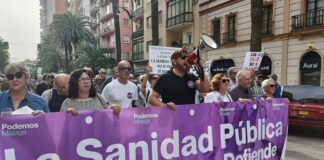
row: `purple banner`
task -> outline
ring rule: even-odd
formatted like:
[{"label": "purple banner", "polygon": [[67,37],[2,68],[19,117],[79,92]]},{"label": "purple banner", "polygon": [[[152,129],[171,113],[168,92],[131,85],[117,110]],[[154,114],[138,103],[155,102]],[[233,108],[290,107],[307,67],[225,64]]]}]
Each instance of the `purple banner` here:
[{"label": "purple banner", "polygon": [[0,160],[80,160],[84,159],[103,160],[115,159],[122,160],[151,160],[174,159],[203,160],[210,159],[219,160],[268,159],[279,160],[282,154],[287,134],[288,120],[288,107],[285,99],[275,99],[271,101],[259,101],[241,103],[237,102],[214,104],[186,105],[180,106],[174,111],[165,107],[134,109],[123,109],[120,115],[116,116],[109,110],[81,111],[76,117],[66,113],[52,113],[35,116],[0,116],[1,131],[0,146]]}]

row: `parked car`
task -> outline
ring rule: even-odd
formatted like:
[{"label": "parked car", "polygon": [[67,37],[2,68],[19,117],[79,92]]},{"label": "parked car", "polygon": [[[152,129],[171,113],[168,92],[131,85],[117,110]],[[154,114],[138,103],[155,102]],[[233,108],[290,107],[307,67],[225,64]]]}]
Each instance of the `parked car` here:
[{"label": "parked car", "polygon": [[284,98],[288,98],[290,100],[289,109],[289,125],[292,126],[302,126],[307,127],[324,128],[324,87],[305,85],[295,85],[293,86],[288,86],[284,87],[283,92],[282,94]]}]

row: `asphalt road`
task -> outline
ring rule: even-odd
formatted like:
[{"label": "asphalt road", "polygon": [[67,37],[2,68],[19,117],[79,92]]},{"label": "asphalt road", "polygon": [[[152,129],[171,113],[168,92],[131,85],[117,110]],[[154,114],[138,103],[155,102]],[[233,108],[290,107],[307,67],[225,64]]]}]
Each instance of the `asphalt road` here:
[{"label": "asphalt road", "polygon": [[286,149],[286,160],[324,160],[324,129],[315,129],[296,127],[291,127],[290,129],[289,127],[288,139]]}]

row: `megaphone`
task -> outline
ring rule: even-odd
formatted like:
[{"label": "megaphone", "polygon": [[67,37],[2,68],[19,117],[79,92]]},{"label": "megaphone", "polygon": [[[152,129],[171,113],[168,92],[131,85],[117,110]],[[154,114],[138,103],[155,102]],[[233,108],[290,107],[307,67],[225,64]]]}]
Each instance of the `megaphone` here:
[{"label": "megaphone", "polygon": [[217,44],[216,43],[211,37],[204,33],[202,33],[201,36],[200,41],[198,46],[187,58],[187,63],[191,64],[189,65],[196,64],[197,64],[200,51],[201,52],[206,52],[217,48]]}]

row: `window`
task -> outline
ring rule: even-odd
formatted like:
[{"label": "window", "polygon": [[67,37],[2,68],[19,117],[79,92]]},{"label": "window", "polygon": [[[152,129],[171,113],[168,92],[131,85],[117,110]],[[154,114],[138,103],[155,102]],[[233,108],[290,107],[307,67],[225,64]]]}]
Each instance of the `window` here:
[{"label": "window", "polygon": [[173,26],[178,24],[181,23],[188,22],[192,22],[193,20],[193,0],[169,0],[167,3],[167,27]]},{"label": "window", "polygon": [[220,46],[220,19],[216,19],[218,20],[214,20],[213,23],[213,36],[212,36],[214,41],[215,41],[218,46]]},{"label": "window", "polygon": [[110,45],[111,43],[111,45],[115,45],[115,36],[112,36],[111,39]]},{"label": "window", "polygon": [[138,41],[133,43],[133,48],[132,59],[135,60],[140,60],[144,58],[144,49],[143,51],[144,45],[143,41]]},{"label": "window", "polygon": [[123,5],[125,9],[129,9],[129,5],[128,0],[124,0],[124,5]]},{"label": "window", "polygon": [[235,37],[236,33],[236,15],[231,15],[227,17],[227,32],[223,34],[223,42],[226,43],[236,41]]},{"label": "window", "polygon": [[150,16],[146,18],[147,28],[151,28],[153,26],[151,25],[152,21],[151,16]]},{"label": "window", "polygon": [[123,52],[121,55],[122,60],[128,60],[129,58],[129,53],[127,52]]},{"label": "window", "polygon": [[191,44],[192,42],[192,32],[188,32],[190,33],[187,33],[187,40],[188,44]]},{"label": "window", "polygon": [[107,5],[106,10],[106,14],[109,14],[110,12],[110,5]]},{"label": "window", "polygon": [[123,39],[124,43],[129,43],[130,42],[129,37],[130,36],[123,36]]},{"label": "window", "polygon": [[124,25],[127,26],[129,25],[129,19],[128,18],[124,18]]},{"label": "window", "polygon": [[268,6],[263,7],[263,20],[262,31],[262,35],[271,35],[272,33],[272,19],[273,7],[272,5],[268,5]]},{"label": "window", "polygon": [[314,26],[323,24],[323,0],[307,0],[306,9],[306,15],[307,19],[306,20],[307,26]]}]

